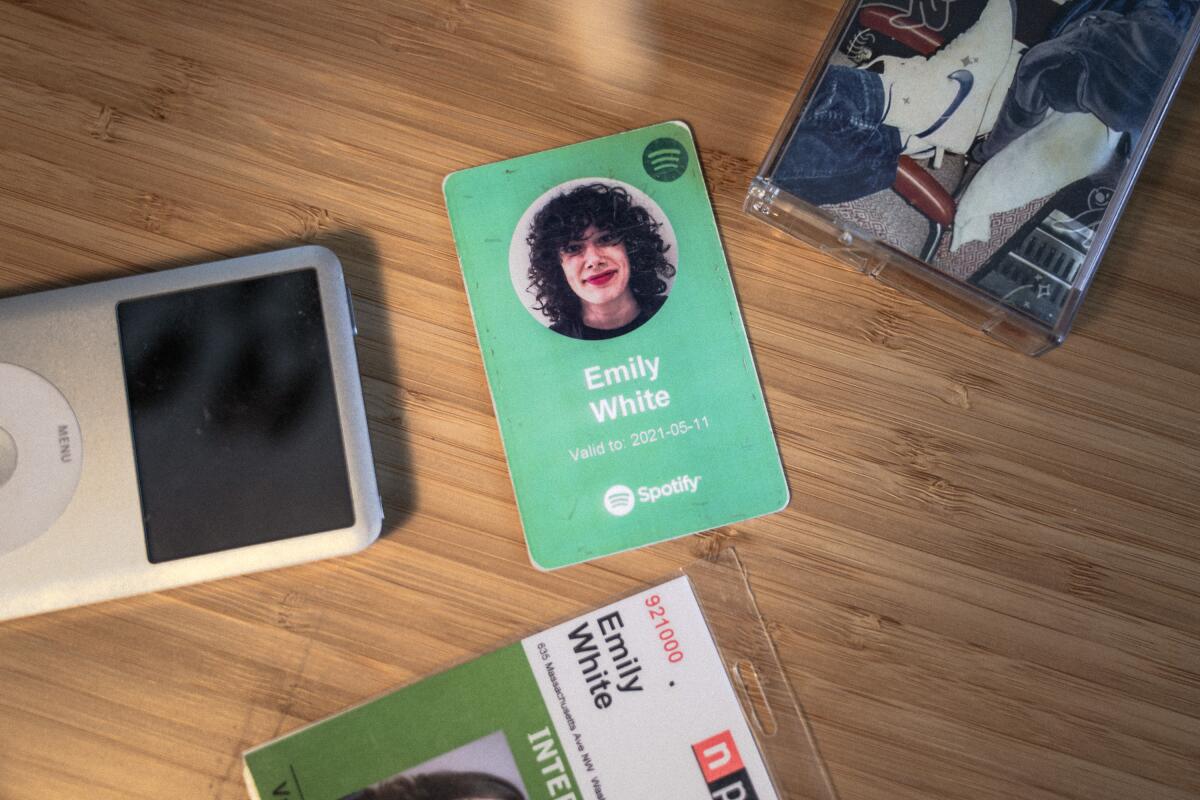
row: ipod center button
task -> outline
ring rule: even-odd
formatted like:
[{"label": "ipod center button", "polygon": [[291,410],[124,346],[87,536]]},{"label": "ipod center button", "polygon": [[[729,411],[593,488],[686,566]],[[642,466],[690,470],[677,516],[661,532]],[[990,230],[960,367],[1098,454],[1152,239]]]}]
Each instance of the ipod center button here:
[{"label": "ipod center button", "polygon": [[0,428],[0,487],[4,486],[16,471],[18,455],[16,443],[12,436],[2,428]]}]

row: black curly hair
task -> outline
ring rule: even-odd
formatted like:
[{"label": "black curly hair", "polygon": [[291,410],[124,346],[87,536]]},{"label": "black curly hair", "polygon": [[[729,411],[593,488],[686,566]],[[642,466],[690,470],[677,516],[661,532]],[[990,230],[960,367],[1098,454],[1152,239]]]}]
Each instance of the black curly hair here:
[{"label": "black curly hair", "polygon": [[567,321],[580,321],[581,303],[568,284],[561,263],[561,251],[569,242],[579,240],[589,226],[609,233],[624,245],[630,266],[630,288],[639,305],[645,305],[645,300],[666,293],[667,280],[675,274],[675,267],[664,257],[669,247],[658,233],[660,225],[645,208],[635,204],[623,188],[594,182],[557,195],[537,212],[526,240],[530,248],[529,286],[535,293],[538,310],[548,317],[552,325]]},{"label": "black curly hair", "polygon": [[408,776],[399,775],[380,782],[345,797],[341,800],[525,800],[524,794],[509,782],[487,773],[477,772],[435,772]]}]

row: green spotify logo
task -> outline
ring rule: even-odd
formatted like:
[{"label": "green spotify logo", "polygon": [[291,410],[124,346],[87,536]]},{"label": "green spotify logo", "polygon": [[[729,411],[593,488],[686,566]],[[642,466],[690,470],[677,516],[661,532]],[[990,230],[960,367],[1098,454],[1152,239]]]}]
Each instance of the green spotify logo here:
[{"label": "green spotify logo", "polygon": [[647,145],[642,154],[643,167],[649,176],[661,182],[668,182],[673,181],[683,175],[688,166],[688,154],[684,146],[674,139],[670,138],[660,138],[654,140]]}]

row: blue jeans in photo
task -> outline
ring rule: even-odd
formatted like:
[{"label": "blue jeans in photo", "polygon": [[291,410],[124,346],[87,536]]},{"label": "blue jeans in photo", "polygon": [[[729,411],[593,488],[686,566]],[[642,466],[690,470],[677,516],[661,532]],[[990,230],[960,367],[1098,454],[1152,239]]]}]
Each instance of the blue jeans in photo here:
[{"label": "blue jeans in photo", "polygon": [[899,131],[894,127],[882,124],[886,101],[882,81],[875,72],[843,66],[832,66],[827,70],[796,127],[773,176],[775,184],[798,197],[819,205],[850,201],[890,187],[895,180],[899,157],[903,151]]},{"label": "blue jeans in photo", "polygon": [[993,132],[971,153],[978,161],[985,161],[1040,123],[1051,109],[1065,113],[1091,113],[1112,130],[1131,135],[1134,141],[1140,136],[1181,47],[1185,33],[1196,11],[1197,0],[1078,0],[1068,6],[1047,40],[1033,46],[1023,55]]}]

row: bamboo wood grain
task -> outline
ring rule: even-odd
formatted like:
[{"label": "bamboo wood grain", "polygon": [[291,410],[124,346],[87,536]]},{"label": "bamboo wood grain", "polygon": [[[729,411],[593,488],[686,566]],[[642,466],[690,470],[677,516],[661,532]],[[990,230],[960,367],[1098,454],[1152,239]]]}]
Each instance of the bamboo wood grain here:
[{"label": "bamboo wood grain", "polygon": [[[837,11],[835,2],[465,2],[21,0],[0,3],[0,295],[72,284],[312,241],[332,247],[344,262],[357,306],[364,387],[388,521],[382,541],[356,556],[0,624],[0,798],[244,798],[239,753],[255,744],[507,641],[725,546],[737,545],[782,658],[844,800],[996,798],[1078,800],[1200,797],[1200,286],[1195,202],[1200,193],[1200,77],[1187,77],[1070,339],[1040,361],[1016,354],[741,214],[743,194]],[[447,172],[668,119],[685,119],[693,128],[788,474],[793,501],[781,514],[550,574],[529,565],[440,192]]]}]

